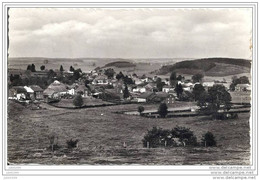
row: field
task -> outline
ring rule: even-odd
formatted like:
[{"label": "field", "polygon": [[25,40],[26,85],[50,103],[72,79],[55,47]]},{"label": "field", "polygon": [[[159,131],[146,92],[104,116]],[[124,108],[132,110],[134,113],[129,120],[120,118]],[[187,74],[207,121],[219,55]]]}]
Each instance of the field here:
[{"label": "field", "polygon": [[[249,158],[250,158],[249,113],[243,113],[239,114],[239,119],[223,121],[215,120],[211,120],[207,117],[191,117],[183,118],[151,119],[139,116],[134,116],[114,113],[120,111],[136,110],[137,104],[122,105],[85,109],[76,109],[70,110],[66,109],[56,108],[44,103],[40,105],[45,108],[38,110],[30,110],[32,109],[9,100],[8,105],[8,162],[12,164],[30,163],[43,164],[122,164],[163,165],[185,165],[189,164],[216,165],[245,165],[250,163]],[[142,139],[145,133],[154,126],[169,129],[173,128],[178,125],[190,128],[195,134],[199,142],[203,133],[210,131],[216,136],[217,146],[213,148],[197,147],[184,147],[151,149],[143,148]],[[53,153],[48,148],[50,145],[48,137],[52,134],[56,134],[58,138],[58,144],[62,147]],[[66,141],[72,138],[79,139],[79,147],[72,150],[66,149]],[[127,148],[122,147],[125,141]],[[154,105],[149,105],[144,108],[147,108]]]}]

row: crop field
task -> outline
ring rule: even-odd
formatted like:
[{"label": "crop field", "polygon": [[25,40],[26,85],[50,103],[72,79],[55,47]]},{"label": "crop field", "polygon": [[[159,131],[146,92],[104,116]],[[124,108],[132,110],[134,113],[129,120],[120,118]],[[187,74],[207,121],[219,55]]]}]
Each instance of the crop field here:
[{"label": "crop field", "polygon": [[[197,164],[208,165],[245,165],[250,163],[250,158],[249,113],[240,113],[238,119],[222,121],[218,120],[212,120],[208,117],[195,117],[156,119],[114,113],[120,111],[136,110],[138,105],[134,104],[112,106],[86,109],[69,109],[56,108],[45,103],[41,103],[42,109],[35,110],[12,101],[8,101],[8,118],[7,122],[8,128],[8,162],[11,164],[31,163],[42,164],[71,164],[110,165],[108,164],[120,165],[124,164],[131,165],[135,164],[148,165],[193,165]],[[217,147],[184,147],[147,149],[143,147],[142,138],[148,130],[155,126],[167,129],[171,129],[178,125],[188,127],[193,131],[199,141],[204,133],[210,131],[215,135],[217,143]],[[51,134],[55,134],[60,148],[53,152],[49,149],[50,143],[48,138]],[[79,140],[78,147],[72,150],[67,149],[66,141],[72,138]],[[148,105],[144,108],[152,108],[154,105]],[[122,147],[125,141],[126,147]]]}]

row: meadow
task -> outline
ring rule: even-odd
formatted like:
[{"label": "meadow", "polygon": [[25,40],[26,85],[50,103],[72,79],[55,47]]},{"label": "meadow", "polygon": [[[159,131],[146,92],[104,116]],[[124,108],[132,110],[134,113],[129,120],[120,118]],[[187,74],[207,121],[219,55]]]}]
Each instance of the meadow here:
[{"label": "meadow", "polygon": [[[246,165],[250,163],[250,158],[249,113],[239,113],[239,119],[222,121],[218,120],[212,120],[208,117],[162,118],[152,119],[139,116],[134,116],[114,113],[118,111],[136,110],[137,104],[121,105],[95,108],[85,109],[72,109],[72,110],[57,108],[44,103],[40,105],[44,108],[37,110],[31,110],[30,106],[25,106],[9,100],[8,105],[8,159],[9,164],[35,163],[38,164],[69,164],[114,165],[118,164],[137,165],[195,165],[199,164],[204,165]],[[217,147],[185,147],[148,149],[143,147],[142,138],[148,130],[155,126],[167,129],[171,129],[178,125],[188,127],[194,132],[199,142],[204,133],[210,131],[215,135],[217,143]],[[49,149],[50,143],[48,138],[51,134],[55,134],[58,138],[59,149],[53,152]],[[74,149],[70,150],[66,148],[66,141],[72,138],[79,140],[78,147]],[[122,147],[125,142],[126,147]]]}]

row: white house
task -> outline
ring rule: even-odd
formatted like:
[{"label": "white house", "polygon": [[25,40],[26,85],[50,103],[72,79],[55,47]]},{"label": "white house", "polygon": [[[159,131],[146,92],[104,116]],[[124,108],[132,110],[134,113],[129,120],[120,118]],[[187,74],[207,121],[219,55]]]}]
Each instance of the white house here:
[{"label": "white house", "polygon": [[173,90],[174,92],[174,87],[169,86],[165,86],[162,88],[162,92],[168,93],[169,91]]}]

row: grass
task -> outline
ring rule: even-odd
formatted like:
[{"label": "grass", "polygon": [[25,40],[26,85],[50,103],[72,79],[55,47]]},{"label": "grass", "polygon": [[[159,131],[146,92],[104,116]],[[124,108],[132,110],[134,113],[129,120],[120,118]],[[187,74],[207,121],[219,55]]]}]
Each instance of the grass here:
[{"label": "grass", "polygon": [[[151,119],[138,116],[129,116],[113,113],[120,110],[125,111],[133,109],[136,110],[138,105],[131,104],[105,107],[99,108],[66,110],[52,107],[46,104],[41,104],[47,109],[33,110],[11,101],[9,101],[8,106],[9,111],[8,126],[8,161],[15,164],[26,163],[51,164],[136,164],[161,165],[192,164],[201,164],[205,165],[210,164],[236,165],[240,164],[242,165],[249,164],[250,153],[249,122],[249,113],[239,114],[239,120],[217,121],[210,120],[208,117],[197,117],[157,119]],[[142,146],[142,139],[145,133],[154,126],[169,129],[173,128],[178,125],[190,128],[200,141],[203,134],[210,130],[215,135],[218,146],[213,148],[195,147],[181,147],[169,149],[160,148],[156,149],[147,149]],[[47,149],[49,145],[48,135],[54,132],[58,137],[58,144],[62,147],[53,153]],[[66,149],[66,141],[70,139],[79,139],[78,148],[71,150]],[[126,142],[127,148],[123,148],[123,142]],[[154,105],[147,105],[147,108]]]}]

